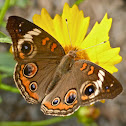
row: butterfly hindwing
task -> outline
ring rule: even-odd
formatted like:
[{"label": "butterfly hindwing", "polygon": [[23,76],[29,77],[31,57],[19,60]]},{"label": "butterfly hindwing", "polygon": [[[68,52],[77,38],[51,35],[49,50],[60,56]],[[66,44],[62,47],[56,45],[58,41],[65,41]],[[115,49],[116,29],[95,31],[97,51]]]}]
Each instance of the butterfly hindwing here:
[{"label": "butterfly hindwing", "polygon": [[72,114],[80,106],[93,104],[95,102],[104,99],[111,99],[115,97],[122,91],[122,87],[118,80],[108,72],[99,66],[89,61],[83,60],[78,60],[80,61],[75,61],[71,69],[67,73],[63,75],[59,82],[57,84],[53,91],[45,97],[42,103],[41,107],[42,111],[46,114],[57,115],[63,116]]},{"label": "butterfly hindwing", "polygon": [[14,79],[17,87],[19,88],[19,90],[27,102],[32,103],[32,104],[35,103],[41,102],[45,95],[46,89],[49,84],[52,80],[53,79],[53,75],[58,64],[57,65],[55,61],[50,62],[46,62],[46,61],[43,63],[38,61],[34,62],[18,63],[17,64],[15,67]]}]

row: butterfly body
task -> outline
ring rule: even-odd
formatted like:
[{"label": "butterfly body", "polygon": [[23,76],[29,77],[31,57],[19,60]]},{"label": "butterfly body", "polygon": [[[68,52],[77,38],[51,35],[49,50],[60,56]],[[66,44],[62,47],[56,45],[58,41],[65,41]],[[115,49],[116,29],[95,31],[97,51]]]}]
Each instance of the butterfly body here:
[{"label": "butterfly body", "polygon": [[50,83],[47,89],[46,94],[48,94],[56,84],[62,77],[62,76],[68,72],[71,68],[74,62],[75,62],[74,59],[76,55],[76,52],[75,51],[71,51],[61,59],[60,63],[57,67],[55,74],[54,74],[52,82]]},{"label": "butterfly body", "polygon": [[13,43],[13,47],[15,59],[17,62],[14,74],[14,78],[16,85],[27,102],[32,103],[41,103],[41,109],[45,114],[59,116],[64,116],[72,114],[76,110],[81,106],[85,105],[89,105],[97,101],[104,99],[112,99],[122,92],[122,87],[118,80],[108,72],[99,66],[89,61],[82,59],[76,61],[77,54],[76,56],[76,51],[72,50],[66,55],[63,48],[58,41],[45,31],[39,27],[32,23],[20,17],[12,16],[8,18],[7,29],[11,36]]}]

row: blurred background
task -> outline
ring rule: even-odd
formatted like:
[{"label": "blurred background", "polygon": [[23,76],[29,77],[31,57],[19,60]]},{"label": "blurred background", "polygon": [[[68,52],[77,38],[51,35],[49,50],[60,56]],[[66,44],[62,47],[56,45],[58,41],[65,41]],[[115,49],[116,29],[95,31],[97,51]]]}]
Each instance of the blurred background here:
[{"label": "blurred background", "polygon": [[[120,47],[121,49],[120,54],[124,60],[120,64],[116,65],[119,71],[113,75],[122,83],[124,89],[122,93],[117,97],[113,100],[106,100],[105,104],[100,103],[96,103],[91,109],[90,107],[82,110],[84,112],[88,110],[86,117],[88,118],[92,118],[92,124],[89,120],[86,122],[82,121],[85,117],[80,117],[77,113],[75,116],[65,120],[58,123],[53,124],[50,126],[75,126],[92,125],[97,126],[95,125],[102,126],[126,126],[126,0],[81,0],[82,2],[78,5],[80,10],[83,10],[85,17],[90,15],[90,23],[88,31],[89,32],[93,26],[96,21],[101,21],[107,11],[108,17],[112,17],[113,21],[112,27],[110,31],[110,41],[112,47]],[[45,115],[40,111],[40,105],[32,105],[27,103],[19,93],[13,93],[17,91],[13,91],[13,92],[0,89],[0,121],[36,121],[49,119],[54,117]],[[23,17],[31,21],[34,14],[40,14],[42,8],[46,8],[52,18],[57,14],[61,14],[63,9],[64,3],[67,2],[71,7],[77,0],[11,0],[10,5],[4,17],[4,21],[0,25],[0,31],[8,35],[8,34],[5,28],[8,17],[12,15],[15,15]],[[5,84],[12,87],[16,87],[13,80],[13,70],[15,63],[13,59],[13,55],[9,53],[9,51],[11,44],[0,43],[0,84]],[[0,0],[0,11],[2,8],[5,0]]]}]

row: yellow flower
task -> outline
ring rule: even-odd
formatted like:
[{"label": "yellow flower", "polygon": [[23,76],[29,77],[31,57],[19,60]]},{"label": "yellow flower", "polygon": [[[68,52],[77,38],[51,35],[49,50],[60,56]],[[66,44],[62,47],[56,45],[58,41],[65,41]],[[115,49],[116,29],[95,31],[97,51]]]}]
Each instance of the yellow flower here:
[{"label": "yellow flower", "polygon": [[[120,62],[121,62],[122,58],[119,54],[120,48],[111,48],[109,40],[109,31],[111,27],[112,22],[112,18],[108,18],[106,13],[104,17],[100,23],[96,22],[94,26],[88,35],[86,36],[87,31],[89,24],[90,17],[84,17],[84,16],[83,12],[79,10],[77,6],[75,4],[71,9],[67,3],[65,3],[63,11],[62,16],[56,15],[53,20],[45,9],[43,8],[41,12],[41,15],[35,14],[33,17],[33,22],[53,36],[63,47],[66,53],[70,52],[71,46],[71,42],[72,44],[72,49],[76,49],[79,50],[87,48],[96,45],[98,46],[96,46],[82,51],[77,52],[78,59],[85,59],[95,63],[99,65],[111,73],[115,72],[119,71],[118,70],[114,65]],[[106,43],[98,45],[100,43],[105,41],[107,41]],[[67,22],[66,24],[66,20],[67,18]]]}]

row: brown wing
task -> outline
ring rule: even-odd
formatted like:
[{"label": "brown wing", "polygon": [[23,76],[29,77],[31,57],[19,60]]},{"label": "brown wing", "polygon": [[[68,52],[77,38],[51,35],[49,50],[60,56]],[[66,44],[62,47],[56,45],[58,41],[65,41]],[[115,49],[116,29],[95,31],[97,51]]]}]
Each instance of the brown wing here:
[{"label": "brown wing", "polygon": [[34,61],[39,60],[46,58],[47,59],[61,59],[65,54],[64,50],[60,44],[58,43],[56,39],[55,39],[45,31],[39,27],[23,18],[15,16],[10,16],[8,20],[7,25],[6,27],[12,39],[13,43],[13,47],[15,59],[22,62],[29,59]]},{"label": "brown wing", "polygon": [[79,60],[74,63],[71,69],[67,73],[63,75],[61,79],[57,84],[53,91],[46,96],[42,102],[41,109],[45,114],[47,114],[59,116],[64,116],[72,114],[75,110],[77,110],[79,106],[92,104],[93,103],[100,100],[105,99],[111,99],[115,97],[122,92],[122,87],[121,85],[116,78],[109,73],[105,70],[99,66],[91,62],[84,60]]},{"label": "brown wing", "polygon": [[7,29],[12,39],[13,43],[13,49],[15,58],[18,63],[17,64],[15,70],[14,78],[17,86],[24,97],[29,103],[36,103],[41,101],[45,95],[45,91],[47,87],[47,86],[50,82],[57,66],[64,55],[65,53],[61,45],[50,35],[42,29],[34,24],[20,17],[15,16],[11,16],[8,20],[7,25]]}]

